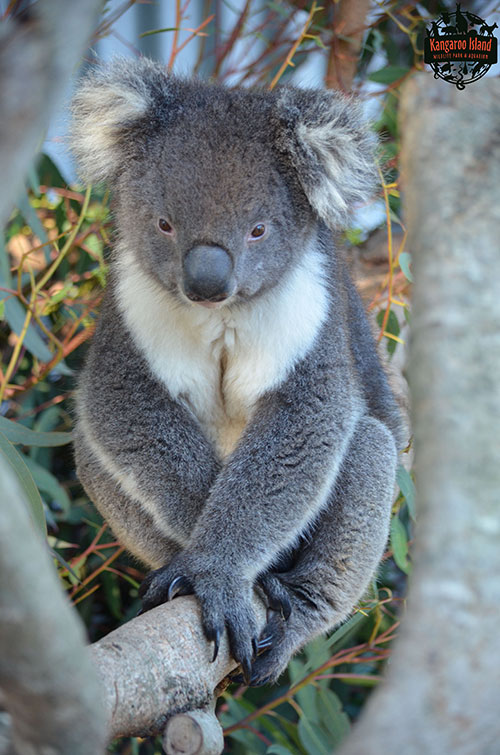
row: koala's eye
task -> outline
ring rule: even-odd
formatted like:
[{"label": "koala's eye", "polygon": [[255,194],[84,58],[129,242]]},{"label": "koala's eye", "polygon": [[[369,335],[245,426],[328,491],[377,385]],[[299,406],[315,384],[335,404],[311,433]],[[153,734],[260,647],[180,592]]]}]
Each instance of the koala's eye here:
[{"label": "koala's eye", "polygon": [[263,224],[257,224],[252,230],[250,235],[252,239],[257,239],[261,237],[265,234],[266,230],[266,226]]},{"label": "koala's eye", "polygon": [[165,219],[161,217],[158,221],[158,226],[161,232],[165,234],[171,235],[173,232],[173,228],[169,222]]}]

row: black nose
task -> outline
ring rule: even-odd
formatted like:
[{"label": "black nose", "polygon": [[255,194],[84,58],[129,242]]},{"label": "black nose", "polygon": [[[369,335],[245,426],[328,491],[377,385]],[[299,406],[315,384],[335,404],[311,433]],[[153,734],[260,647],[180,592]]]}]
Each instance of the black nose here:
[{"label": "black nose", "polygon": [[192,248],[187,254],[184,260],[183,267],[184,277],[183,281],[184,291],[187,297],[194,301],[210,301],[215,302],[224,300],[230,295],[234,286],[232,261],[228,253],[218,246],[200,245]]}]

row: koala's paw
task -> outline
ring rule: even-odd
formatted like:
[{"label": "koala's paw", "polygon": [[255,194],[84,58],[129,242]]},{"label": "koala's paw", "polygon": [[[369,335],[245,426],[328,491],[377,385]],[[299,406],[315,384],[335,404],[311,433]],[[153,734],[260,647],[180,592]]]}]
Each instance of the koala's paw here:
[{"label": "koala's paw", "polygon": [[139,593],[143,603],[142,613],[179,595],[195,594],[201,605],[203,631],[207,639],[214,643],[213,661],[217,657],[221,638],[226,628],[231,655],[241,666],[244,678],[250,682],[252,664],[259,650],[259,634],[252,604],[253,588],[251,584],[222,573],[210,565],[204,564],[201,558],[182,553],[175,557],[168,565],[148,574],[140,588]]},{"label": "koala's paw", "polygon": [[[250,686],[258,686],[276,682],[286,668],[291,657],[308,639],[306,626],[310,625],[310,618],[319,616],[319,596],[304,576],[291,570],[287,572],[266,572],[258,578],[258,584],[264,594],[268,607],[267,623],[261,635],[266,641],[253,663],[251,669]],[[234,681],[245,681],[241,675],[231,676]]]},{"label": "koala's paw", "polygon": [[286,668],[291,655],[286,640],[287,624],[281,614],[269,609],[268,619],[259,639],[257,656],[252,663],[250,678],[246,678],[237,671],[230,676],[231,680],[237,683],[245,683],[251,686],[260,686],[276,682]]}]

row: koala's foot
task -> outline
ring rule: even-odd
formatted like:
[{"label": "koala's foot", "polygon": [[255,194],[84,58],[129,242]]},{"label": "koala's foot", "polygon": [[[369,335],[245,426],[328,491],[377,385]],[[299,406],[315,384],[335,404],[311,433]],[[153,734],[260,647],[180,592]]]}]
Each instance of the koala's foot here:
[{"label": "koala's foot", "polygon": [[250,676],[246,678],[238,669],[229,676],[234,683],[244,683],[250,686],[261,686],[276,681],[288,664],[290,653],[285,649],[284,640],[286,629],[286,622],[280,613],[269,609],[267,622],[258,641],[257,654],[252,663]]},{"label": "koala's foot", "polygon": [[176,556],[168,565],[148,574],[141,585],[139,592],[143,605],[142,612],[147,611],[179,595],[195,594],[201,605],[203,631],[207,639],[214,643],[213,661],[217,657],[220,641],[225,628],[227,629],[230,651],[235,661],[241,665],[243,675],[246,681],[250,683],[252,663],[256,658],[260,648],[259,641],[267,648],[266,634],[259,635],[257,624],[252,603],[253,597],[253,584],[224,573],[214,565],[201,556],[190,555],[185,552]]},{"label": "koala's foot", "polygon": [[[308,634],[313,635],[317,633],[316,627],[320,624],[325,625],[324,612],[325,608],[321,596],[308,581],[304,574],[300,575],[294,568],[286,572],[267,572],[259,577],[258,582],[265,596],[268,606],[268,621],[260,636],[267,639],[266,648],[259,652],[251,666],[250,686],[258,686],[276,682],[286,668],[291,657],[304,645],[308,638]],[[232,680],[241,683],[245,681],[241,674],[231,675]]]}]

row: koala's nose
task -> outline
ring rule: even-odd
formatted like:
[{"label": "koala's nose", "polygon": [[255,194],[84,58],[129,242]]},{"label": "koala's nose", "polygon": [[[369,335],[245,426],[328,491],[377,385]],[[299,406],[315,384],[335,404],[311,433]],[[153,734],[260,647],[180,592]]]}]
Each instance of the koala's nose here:
[{"label": "koala's nose", "polygon": [[184,260],[183,267],[184,276],[183,281],[184,291],[187,297],[194,301],[208,301],[213,302],[222,301],[230,295],[234,287],[233,270],[233,263],[228,253],[218,246],[200,245],[192,248],[187,254]]}]

